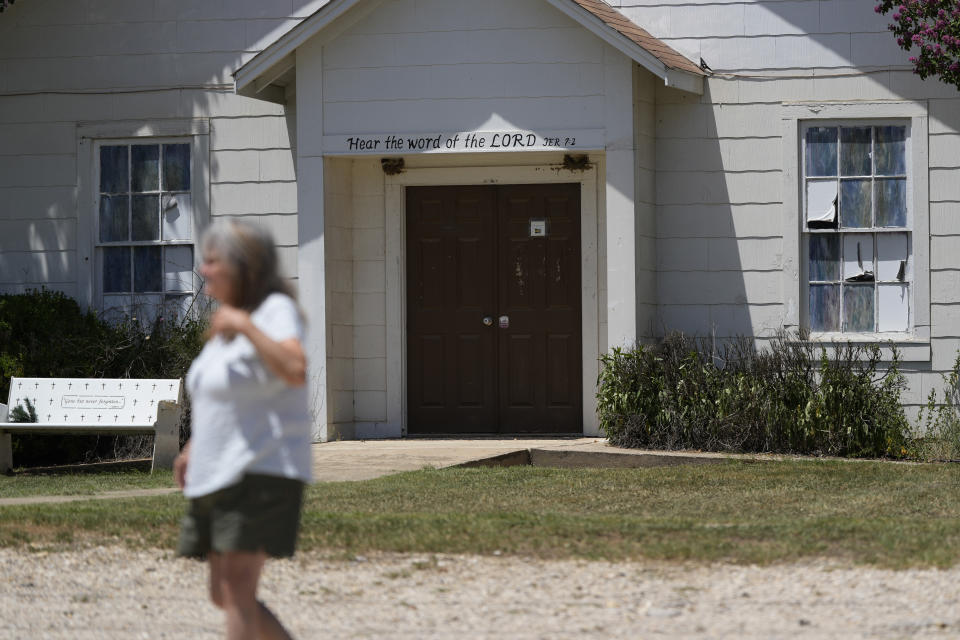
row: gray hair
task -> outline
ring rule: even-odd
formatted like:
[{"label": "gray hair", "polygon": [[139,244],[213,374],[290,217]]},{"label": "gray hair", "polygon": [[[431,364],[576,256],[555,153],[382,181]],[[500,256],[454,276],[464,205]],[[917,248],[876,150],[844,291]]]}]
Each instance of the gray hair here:
[{"label": "gray hair", "polygon": [[276,248],[272,235],[261,227],[235,220],[216,221],[203,232],[201,247],[204,254],[214,250],[229,266],[234,278],[233,294],[238,298],[229,302],[235,306],[250,311],[256,309],[269,294],[280,292],[295,298],[292,288],[279,274]]}]

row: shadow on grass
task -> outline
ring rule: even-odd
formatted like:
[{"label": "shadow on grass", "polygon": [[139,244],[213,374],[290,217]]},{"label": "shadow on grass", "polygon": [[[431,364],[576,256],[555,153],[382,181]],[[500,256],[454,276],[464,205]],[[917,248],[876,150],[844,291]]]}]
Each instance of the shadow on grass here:
[{"label": "shadow on grass", "polygon": [[140,459],[65,465],[44,467],[32,467],[16,469],[12,472],[8,472],[8,476],[24,477],[35,476],[60,476],[90,474],[107,474],[137,472],[150,472],[152,463],[150,458]]}]

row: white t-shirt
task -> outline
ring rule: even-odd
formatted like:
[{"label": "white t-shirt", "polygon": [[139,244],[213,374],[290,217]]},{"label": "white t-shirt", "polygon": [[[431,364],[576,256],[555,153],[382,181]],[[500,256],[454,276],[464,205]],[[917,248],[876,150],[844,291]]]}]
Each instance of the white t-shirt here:
[{"label": "white t-shirt", "polygon": [[[208,341],[187,372],[186,385],[192,401],[192,428],[190,456],[186,474],[185,496],[193,498],[209,494],[238,482],[245,473],[256,473],[299,479],[309,483],[311,479],[311,423],[308,412],[306,386],[291,387],[266,368],[250,340],[239,334],[229,342],[219,335]],[[253,324],[275,341],[293,338],[304,341],[305,328],[295,303],[289,296],[279,293],[269,295],[251,315]]]}]

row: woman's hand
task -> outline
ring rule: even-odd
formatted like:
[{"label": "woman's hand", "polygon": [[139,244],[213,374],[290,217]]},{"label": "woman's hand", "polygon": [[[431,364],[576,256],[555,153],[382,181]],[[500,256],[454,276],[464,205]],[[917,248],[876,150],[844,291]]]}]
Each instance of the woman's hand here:
[{"label": "woman's hand", "polygon": [[175,458],[173,464],[173,472],[174,478],[179,488],[183,490],[185,486],[185,476],[189,460],[190,441],[188,441],[180,452]]},{"label": "woman's hand", "polygon": [[222,304],[216,312],[211,317],[208,332],[208,336],[211,338],[217,335],[221,335],[227,340],[231,340],[238,334],[246,334],[252,324],[249,313],[241,309],[226,304]]},{"label": "woman's hand", "polygon": [[211,317],[208,338],[220,335],[229,340],[239,334],[247,336],[268,369],[290,386],[303,386],[306,381],[306,358],[302,344],[295,338],[278,341],[272,339],[260,330],[251,320],[249,312],[224,304]]}]

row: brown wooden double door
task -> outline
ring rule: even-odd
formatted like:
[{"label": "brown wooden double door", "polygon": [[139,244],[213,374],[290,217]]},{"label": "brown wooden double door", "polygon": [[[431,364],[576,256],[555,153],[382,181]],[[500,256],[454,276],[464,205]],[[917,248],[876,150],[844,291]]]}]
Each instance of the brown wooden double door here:
[{"label": "brown wooden double door", "polygon": [[580,184],[534,185],[413,187],[407,189],[407,353],[408,433],[413,434],[547,434],[582,433],[580,198]]}]

